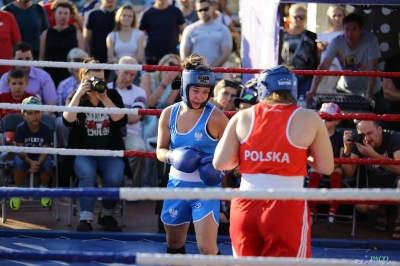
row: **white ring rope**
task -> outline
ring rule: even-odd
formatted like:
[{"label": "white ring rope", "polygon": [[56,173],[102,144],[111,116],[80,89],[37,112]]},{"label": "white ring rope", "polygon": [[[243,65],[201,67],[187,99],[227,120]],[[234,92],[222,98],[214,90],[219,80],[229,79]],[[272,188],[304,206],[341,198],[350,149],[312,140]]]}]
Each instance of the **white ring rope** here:
[{"label": "white ring rope", "polygon": [[[267,257],[250,257],[236,258],[228,256],[215,256],[193,255],[175,255],[161,254],[137,253],[137,264],[154,265],[154,264],[169,265],[194,265],[192,266],[201,265],[232,265],[255,266],[284,266],[289,265],[314,266],[319,266],[360,265],[360,263],[365,264],[366,261],[362,260],[338,259],[305,259],[289,258]],[[400,262],[394,261],[384,261],[385,265],[400,265]],[[383,262],[377,262],[374,264],[383,265]]]},{"label": "white ring rope", "polygon": [[0,65],[15,66],[20,66],[43,67],[67,68],[83,68],[94,69],[117,70],[136,70],[138,71],[142,70],[142,65],[136,64],[137,65],[129,64],[115,64],[95,63],[91,63],[69,62],[65,62],[43,61],[34,61],[14,60],[10,60],[0,59]]},{"label": "white ring rope", "polygon": [[54,154],[75,156],[103,156],[120,157],[124,157],[124,150],[100,150],[80,149],[76,149],[54,148],[28,147],[23,147],[15,146],[9,145],[11,146],[0,146],[0,152],[5,152],[22,153],[20,152],[39,154]]},{"label": "white ring rope", "polygon": [[34,110],[50,112],[63,112],[65,111],[81,113],[85,112],[85,113],[120,114],[127,114],[138,115],[138,108],[111,108],[89,107],[71,107],[65,106],[43,105],[22,104],[0,103],[0,109],[26,110]]},{"label": "white ring rope", "polygon": [[245,191],[228,188],[181,188],[177,189],[157,188],[120,188],[120,199],[150,199],[154,200],[173,199],[179,198],[182,199],[218,199],[229,200],[233,198],[240,197],[250,199],[303,200],[314,200],[318,201],[337,200],[345,200],[349,201],[353,200],[384,201],[399,201],[400,197],[400,189],[313,189],[306,188],[290,189],[257,189]]}]

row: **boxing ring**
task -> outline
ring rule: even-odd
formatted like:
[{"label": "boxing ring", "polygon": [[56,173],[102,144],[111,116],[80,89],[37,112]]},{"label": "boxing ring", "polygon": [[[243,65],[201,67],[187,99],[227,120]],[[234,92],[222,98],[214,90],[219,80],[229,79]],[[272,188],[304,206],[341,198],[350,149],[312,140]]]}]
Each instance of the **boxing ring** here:
[{"label": "boxing ring", "polygon": [[[388,240],[352,240],[312,239],[312,259],[249,257],[233,258],[229,236],[219,236],[217,242],[223,256],[204,256],[199,254],[194,236],[189,234],[185,245],[188,255],[172,255],[164,254],[166,249],[165,234],[91,232],[87,234],[71,231],[4,230],[0,230],[0,265],[118,265],[122,264],[137,265],[308,265],[356,265],[361,264],[400,265],[400,241]],[[44,189],[0,188],[0,198],[7,198],[16,196],[27,197],[47,197],[58,198],[103,197],[121,199],[156,200],[181,198],[186,199],[194,199],[199,198],[228,200],[234,197],[240,197],[256,199],[304,199],[316,201],[320,203],[328,203],[333,200],[342,203],[378,203],[391,204],[400,202],[400,189],[276,189],[245,191],[239,191],[231,189],[175,189],[155,188],[87,189]],[[0,146],[0,152],[14,152],[41,153],[65,155],[84,155],[125,157],[136,156],[155,158],[155,153],[132,151],[91,150],[17,147],[13,146]],[[34,61],[0,60],[0,65],[39,66],[103,69],[181,71],[181,67],[157,66],[92,64]],[[38,110],[44,111],[59,112],[63,111],[145,115],[159,115],[161,110],[74,107],[56,106],[40,106],[0,103],[0,108],[11,109]],[[334,71],[293,71],[297,74],[316,75],[347,75],[362,76],[399,77],[398,73]],[[321,118],[371,120],[400,121],[400,115],[349,114],[341,115],[325,115]],[[335,163],[360,164],[400,164],[400,160],[386,159],[335,159]],[[262,70],[250,69],[241,69],[215,68],[215,72],[258,73]],[[232,116],[235,112],[227,112],[227,116]]]}]

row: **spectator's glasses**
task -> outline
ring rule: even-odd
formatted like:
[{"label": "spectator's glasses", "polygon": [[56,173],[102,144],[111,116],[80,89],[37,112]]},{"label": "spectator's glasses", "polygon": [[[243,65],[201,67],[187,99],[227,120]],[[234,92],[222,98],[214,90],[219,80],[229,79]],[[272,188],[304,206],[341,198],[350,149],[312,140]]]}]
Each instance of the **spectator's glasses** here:
[{"label": "spectator's glasses", "polygon": [[300,20],[304,20],[306,16],[307,15],[294,15],[296,16],[292,16],[295,20],[299,19]]},{"label": "spectator's glasses", "polygon": [[82,58],[72,58],[72,60],[70,61],[75,62],[84,62],[84,59]]},{"label": "spectator's glasses", "polygon": [[327,122],[331,122],[336,120],[328,119],[322,119],[326,121]]},{"label": "spectator's glasses", "polygon": [[208,6],[206,7],[205,7],[196,11],[199,13],[202,12],[206,12],[209,11],[210,7]]},{"label": "spectator's glasses", "polygon": [[169,63],[168,61],[168,65],[171,66],[178,66],[180,65],[176,64],[175,63],[170,61]]}]

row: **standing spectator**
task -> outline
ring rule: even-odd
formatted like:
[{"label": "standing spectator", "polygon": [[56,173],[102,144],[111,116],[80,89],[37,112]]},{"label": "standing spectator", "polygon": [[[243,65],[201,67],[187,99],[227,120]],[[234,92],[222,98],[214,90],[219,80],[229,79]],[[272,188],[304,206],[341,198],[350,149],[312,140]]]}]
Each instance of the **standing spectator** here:
[{"label": "standing spectator", "polygon": [[[36,95],[26,92],[25,90],[27,86],[28,82],[28,76],[26,72],[20,68],[11,69],[8,75],[8,85],[11,91],[0,94],[0,103],[14,103],[21,104],[24,99]],[[20,113],[20,110],[16,109],[0,109],[0,120],[8,114],[15,113]]]},{"label": "standing spectator", "polygon": [[[193,53],[199,54],[205,56],[211,67],[221,67],[229,58],[232,48],[232,39],[228,28],[220,23],[214,21],[213,16],[214,12],[209,0],[200,0],[196,2],[196,8],[200,20],[190,25],[184,30],[180,46],[180,53],[182,60],[183,60]],[[222,73],[217,74],[217,79],[222,79]]]},{"label": "standing spectator", "polygon": [[32,45],[33,49],[32,54],[34,59],[37,60],[39,56],[39,50],[40,46],[39,37],[43,31],[49,28],[47,17],[45,11],[43,7],[39,5],[34,3],[30,0],[17,0],[2,8],[3,10],[8,11],[13,14],[17,22],[21,35],[21,40]]},{"label": "standing spectator", "polygon": [[[333,59],[337,57],[343,70],[362,71],[378,71],[378,61],[381,55],[377,37],[371,33],[363,30],[363,19],[358,15],[353,13],[346,16],[343,20],[344,34],[337,37],[331,41],[326,51],[326,56],[318,67],[318,70],[328,70],[332,63]],[[362,95],[362,94],[368,99],[374,99],[373,94],[379,91],[381,85],[380,78],[374,77],[360,77],[342,76],[339,80],[336,88],[341,91]],[[307,100],[311,101],[313,96],[317,93],[318,86],[323,76],[314,76],[311,88],[307,94]]]},{"label": "standing spectator", "polygon": [[[56,91],[54,83],[49,74],[45,71],[39,68],[35,67],[20,67],[28,73],[28,85],[26,89],[27,92],[40,96],[41,101],[47,105],[55,105],[57,98]],[[18,60],[33,61],[33,53],[32,46],[28,44],[23,42],[19,42],[14,46],[13,51],[13,59]],[[0,80],[0,93],[9,92],[10,90],[7,83],[8,79],[8,73],[5,73]]]},{"label": "standing spectator", "polygon": [[124,5],[117,10],[115,17],[115,26],[113,31],[109,33],[107,37],[108,59],[108,63],[118,63],[120,58],[124,56],[128,56],[135,57],[138,62],[143,62],[144,58],[144,33],[136,28],[136,13],[131,5]]},{"label": "standing spectator", "polygon": [[54,27],[56,24],[56,20],[54,16],[53,5],[57,3],[68,3],[71,5],[73,12],[71,12],[71,15],[68,21],[68,25],[74,25],[77,29],[82,29],[83,24],[83,20],[82,19],[79,15],[78,9],[77,8],[72,2],[64,0],[50,0],[52,1],[47,1],[47,3],[43,3],[43,1],[38,2],[41,4],[46,11],[47,19],[48,17],[49,27]]},{"label": "standing spectator", "polygon": [[[67,98],[70,94],[78,88],[81,82],[79,78],[79,68],[71,68],[73,69],[68,68],[69,73],[73,75],[60,82],[57,89],[57,106],[65,106]],[[63,124],[62,117],[62,113],[60,113],[60,116],[56,118],[56,125],[57,141],[58,147],[62,148],[66,148],[68,143],[68,137],[70,129]],[[78,48],[73,48],[68,54],[67,58],[67,62],[83,62],[85,58],[89,57],[85,51]]]},{"label": "standing spectator", "polygon": [[234,111],[236,110],[235,106],[233,102],[234,98],[239,94],[241,88],[239,84],[238,83],[223,79],[218,82],[215,87],[214,91],[214,95],[211,101],[211,99],[210,98],[210,102],[220,109],[226,111]]},{"label": "standing spectator", "polygon": [[179,4],[179,8],[182,13],[183,16],[185,21],[185,25],[187,26],[199,20],[196,10],[194,10],[193,5],[193,0],[178,0]]},{"label": "standing spectator", "polygon": [[[343,19],[345,16],[345,9],[338,5],[332,5],[328,7],[327,14],[327,19],[329,26],[329,31],[321,33],[317,35],[317,46],[320,53],[320,62],[322,62],[325,57],[327,48],[329,44],[332,40],[338,36],[343,34]],[[318,87],[317,91],[321,93],[336,93],[336,86],[338,81],[340,77],[334,76],[325,76],[322,80]],[[336,57],[329,68],[330,71],[340,71],[341,69],[339,60]]]},{"label": "standing spectator", "polygon": [[[124,102],[125,108],[145,108],[146,92],[141,88],[133,84],[137,71],[131,70],[116,70],[117,77],[115,81],[108,83],[108,88],[117,90]],[[127,150],[146,151],[145,143],[140,135],[141,129],[140,120],[142,116],[136,115],[128,114],[128,119],[126,136],[124,138],[125,147]],[[145,167],[145,158],[141,157],[130,157],[129,161],[133,179],[133,187],[141,187],[141,180]],[[119,59],[119,64],[130,64],[134,65],[139,63],[135,58],[128,56],[124,56]]]},{"label": "standing spectator", "polygon": [[[116,9],[116,0],[102,0],[100,9],[94,10],[89,13],[87,19],[84,24],[83,35],[85,39],[85,49],[88,54],[93,57],[101,63],[107,63],[107,47],[106,40],[108,35],[114,28]],[[110,71],[105,71],[106,79],[107,79]]]},{"label": "standing spectator", "polygon": [[[0,30],[0,59],[12,59],[13,57],[12,53],[12,49],[15,44],[21,40],[21,37],[17,22],[12,14],[8,12],[4,11],[0,11],[0,21],[1,25]],[[0,68],[0,77],[14,67],[12,66],[8,66],[2,65]]]},{"label": "standing spectator", "polygon": [[[71,49],[76,48],[84,49],[84,42],[82,32],[72,25],[68,25],[68,21],[74,10],[69,2],[60,2],[56,1],[52,6],[52,10],[56,24],[55,26],[43,32],[40,38],[40,52],[39,59],[45,61],[65,62],[68,54]],[[70,74],[67,68],[43,68],[51,75],[56,87],[63,80],[67,78]]]},{"label": "standing spectator", "polygon": [[[305,27],[307,16],[307,10],[302,4],[294,4],[289,8],[290,25],[286,32],[283,35],[283,42],[281,54],[282,61],[287,65],[292,66],[294,70],[315,70],[318,63],[318,50],[316,44],[317,35],[314,33],[305,29]],[[302,95],[305,96],[307,91],[309,90],[312,82],[312,76],[307,76],[297,75],[298,81],[298,96]]]},{"label": "standing spectator", "polygon": [[145,60],[146,64],[157,65],[162,57],[167,54],[175,54],[177,51],[176,47],[178,43],[179,34],[182,33],[185,27],[185,21],[180,10],[174,6],[168,4],[168,0],[156,0],[153,6],[144,12],[140,21],[139,29],[143,31],[147,36],[147,43],[145,49]]},{"label": "standing spectator", "polygon": [[[124,150],[125,148],[120,130],[127,124],[127,115],[121,114],[87,113],[66,112],[63,113],[63,121],[65,125],[71,127],[69,138],[68,148],[89,149]],[[124,180],[124,158],[108,156],[83,156],[77,155],[74,161],[74,170],[79,179],[79,187],[95,187],[98,171],[103,180],[104,187],[113,188],[118,188],[123,186]],[[103,70],[98,70],[85,68],[81,68],[79,74],[80,79],[82,82],[77,90],[72,93],[66,103],[70,107],[125,108],[121,97],[116,90],[112,90],[106,89],[102,92],[97,92],[92,90],[92,83],[87,81],[93,78],[104,82],[105,77]],[[102,207],[98,217],[98,223],[108,231],[119,232],[121,229],[113,215],[117,200],[102,198]],[[76,231],[85,232],[93,231],[91,223],[94,217],[93,213],[96,200],[95,198],[79,198],[80,220]],[[100,63],[95,60],[87,60],[86,63]]]},{"label": "standing spectator", "polygon": [[100,8],[101,4],[98,0],[86,0],[86,1],[82,7],[81,6],[80,13],[81,17],[85,20],[86,20],[87,15],[91,10],[95,10]]},{"label": "standing spectator", "polygon": [[[38,147],[43,148],[50,147],[52,142],[52,136],[51,131],[48,125],[40,121],[42,113],[41,111],[31,110],[21,110],[25,121],[18,125],[15,132],[14,141],[18,147]],[[52,175],[53,165],[48,154],[28,154],[24,152],[16,153],[15,154],[13,163],[14,177],[16,187],[23,187],[23,183],[26,176],[26,172],[28,171],[33,174],[40,173],[40,188],[44,189],[48,187]],[[20,209],[21,197],[14,197],[10,199],[10,205],[11,209],[16,210]],[[39,99],[31,96],[23,100],[22,104],[42,105]],[[41,197],[41,203],[43,207],[47,207],[51,206],[52,202],[51,198],[47,197]]]}]

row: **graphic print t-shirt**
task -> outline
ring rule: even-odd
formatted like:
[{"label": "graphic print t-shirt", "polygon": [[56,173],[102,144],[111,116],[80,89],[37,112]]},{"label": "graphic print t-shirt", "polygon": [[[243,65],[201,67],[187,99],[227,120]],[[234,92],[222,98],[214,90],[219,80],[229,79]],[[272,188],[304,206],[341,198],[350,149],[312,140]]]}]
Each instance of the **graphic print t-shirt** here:
[{"label": "graphic print t-shirt", "polygon": [[25,147],[43,147],[43,145],[51,145],[52,141],[52,134],[50,128],[45,123],[41,122],[40,123],[39,129],[38,131],[34,133],[30,130],[26,121],[23,122],[17,126],[14,138],[14,142],[15,144],[19,143],[23,143]]}]

